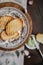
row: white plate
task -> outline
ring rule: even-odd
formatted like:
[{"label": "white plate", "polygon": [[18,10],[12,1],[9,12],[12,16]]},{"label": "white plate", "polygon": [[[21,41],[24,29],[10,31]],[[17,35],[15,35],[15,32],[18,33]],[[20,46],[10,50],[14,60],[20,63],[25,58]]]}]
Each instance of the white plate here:
[{"label": "white plate", "polygon": [[[17,18],[18,17],[23,19],[24,23],[25,23],[25,25],[23,29],[23,32],[22,35],[19,37],[20,38],[11,42],[8,42],[8,41],[7,42],[6,41],[5,42],[4,41],[0,39],[0,43],[1,44],[0,47],[2,47],[2,48],[8,48],[9,50],[10,48],[15,48],[19,46],[22,44],[22,41],[26,38],[28,32],[28,29],[29,29],[29,24],[27,19],[24,13],[18,9],[13,7],[3,7],[3,8],[0,8],[0,16],[9,15],[13,16],[14,18]],[[5,43],[3,44],[3,43]],[[1,43],[2,43],[2,44]]]}]

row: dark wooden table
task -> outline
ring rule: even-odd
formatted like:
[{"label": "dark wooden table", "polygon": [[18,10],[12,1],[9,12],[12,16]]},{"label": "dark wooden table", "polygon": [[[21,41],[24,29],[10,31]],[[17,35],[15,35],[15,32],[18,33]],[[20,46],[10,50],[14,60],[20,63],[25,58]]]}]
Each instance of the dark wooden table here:
[{"label": "dark wooden table", "polygon": [[[32,57],[28,58],[25,56],[24,63],[24,65],[35,65],[42,64],[43,65],[42,62],[43,64],[42,60],[43,62],[43,60],[40,55],[36,49],[32,50],[29,49],[25,47],[25,49],[29,51],[30,52],[30,56]],[[43,53],[43,47],[41,43],[40,46],[40,47]]]},{"label": "dark wooden table", "polygon": [[[32,19],[33,27],[33,32],[31,33],[35,34],[39,33],[43,33],[43,0],[34,0],[34,4],[31,6],[28,5],[28,7],[27,5],[28,11]],[[31,58],[28,59],[25,55],[25,60],[24,58],[25,62],[24,60],[24,65],[43,65],[43,61],[36,49],[34,50],[27,49],[25,46],[25,50],[26,49],[30,52]],[[43,45],[41,44],[40,43],[40,47],[43,53]]]}]

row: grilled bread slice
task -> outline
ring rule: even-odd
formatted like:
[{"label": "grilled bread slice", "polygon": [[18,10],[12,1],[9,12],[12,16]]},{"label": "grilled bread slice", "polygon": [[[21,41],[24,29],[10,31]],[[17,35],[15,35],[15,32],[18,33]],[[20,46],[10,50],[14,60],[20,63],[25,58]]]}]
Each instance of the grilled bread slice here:
[{"label": "grilled bread slice", "polygon": [[0,30],[1,30],[5,29],[5,25],[10,21],[14,19],[12,16],[2,16],[0,19]]},{"label": "grilled bread slice", "polygon": [[43,43],[43,34],[40,34],[40,33],[36,35],[36,40],[41,43]]},{"label": "grilled bread slice", "polygon": [[20,18],[15,18],[15,19],[9,22],[6,26],[6,33],[10,36],[15,34],[15,32],[17,32],[23,28],[23,20]]},{"label": "grilled bread slice", "polygon": [[2,40],[7,41],[13,41],[15,39],[19,38],[19,33],[17,32],[13,35],[12,36],[8,36],[4,30],[1,34],[1,36]]}]

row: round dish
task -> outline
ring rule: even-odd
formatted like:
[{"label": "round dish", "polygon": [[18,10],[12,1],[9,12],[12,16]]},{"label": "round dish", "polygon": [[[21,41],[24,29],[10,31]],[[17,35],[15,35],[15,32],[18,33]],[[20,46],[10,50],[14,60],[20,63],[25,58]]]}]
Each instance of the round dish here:
[{"label": "round dish", "polygon": [[32,35],[31,35],[27,43],[25,44],[27,48],[32,49],[30,50],[36,49],[36,47],[34,43],[35,43],[32,37]]},{"label": "round dish", "polygon": [[29,39],[27,43],[28,44],[25,44],[27,48],[31,49],[32,50],[37,48],[36,45],[37,43],[39,47],[40,42],[39,44],[36,39],[34,34],[32,34]]},{"label": "round dish", "polygon": [[0,39],[0,43],[3,43],[5,43],[1,45],[1,44],[0,45],[0,49],[3,50],[9,51],[18,49],[18,48],[22,47],[25,43],[26,41],[27,43],[28,38],[29,38],[32,31],[32,21],[29,15],[25,10],[24,8],[19,5],[15,3],[9,2],[4,2],[6,3],[1,3],[0,6],[0,16],[9,15],[10,15],[16,18],[22,18],[25,24],[22,35],[21,35],[19,39],[12,41],[13,42],[5,41],[5,42]]}]

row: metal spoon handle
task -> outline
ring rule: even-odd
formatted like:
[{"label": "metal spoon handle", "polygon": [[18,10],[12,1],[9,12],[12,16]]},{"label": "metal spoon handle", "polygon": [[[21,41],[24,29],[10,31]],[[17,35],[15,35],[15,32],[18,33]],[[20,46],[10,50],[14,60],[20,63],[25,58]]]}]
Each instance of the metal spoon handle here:
[{"label": "metal spoon handle", "polygon": [[43,54],[41,50],[39,49],[40,54],[43,59]]},{"label": "metal spoon handle", "polygon": [[35,45],[36,47],[39,52],[39,53],[43,59],[43,54],[39,46],[37,41],[35,40],[35,36],[33,36],[33,41],[34,39]]}]

